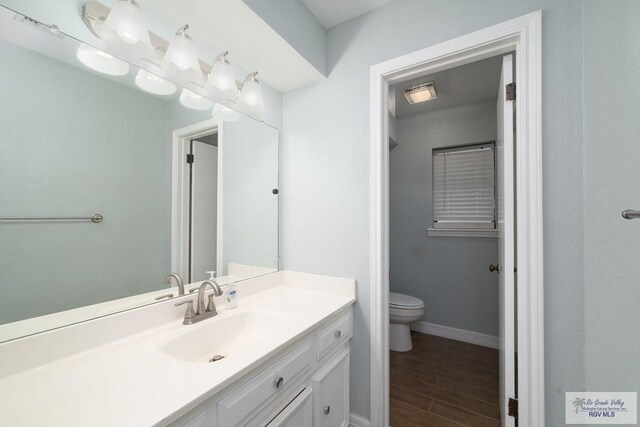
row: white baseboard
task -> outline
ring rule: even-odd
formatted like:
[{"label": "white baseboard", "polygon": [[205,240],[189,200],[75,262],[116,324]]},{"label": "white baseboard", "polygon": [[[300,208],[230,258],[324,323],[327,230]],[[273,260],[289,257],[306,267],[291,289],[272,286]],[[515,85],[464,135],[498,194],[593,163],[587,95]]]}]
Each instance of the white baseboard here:
[{"label": "white baseboard", "polygon": [[491,335],[444,326],[422,321],[418,321],[410,325],[411,330],[418,332],[442,337],[487,347],[497,349],[499,348],[499,338]]},{"label": "white baseboard", "polygon": [[352,413],[351,415],[350,413],[350,421],[349,426],[352,427],[371,427],[370,421],[361,416]]}]

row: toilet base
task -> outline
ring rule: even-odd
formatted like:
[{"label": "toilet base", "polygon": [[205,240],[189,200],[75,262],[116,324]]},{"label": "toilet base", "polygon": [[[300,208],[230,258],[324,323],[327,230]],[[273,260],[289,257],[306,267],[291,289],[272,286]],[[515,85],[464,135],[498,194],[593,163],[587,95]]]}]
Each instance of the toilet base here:
[{"label": "toilet base", "polygon": [[412,350],[412,342],[409,325],[407,324],[398,324],[390,323],[389,330],[389,347],[391,351],[402,352],[406,352]]}]

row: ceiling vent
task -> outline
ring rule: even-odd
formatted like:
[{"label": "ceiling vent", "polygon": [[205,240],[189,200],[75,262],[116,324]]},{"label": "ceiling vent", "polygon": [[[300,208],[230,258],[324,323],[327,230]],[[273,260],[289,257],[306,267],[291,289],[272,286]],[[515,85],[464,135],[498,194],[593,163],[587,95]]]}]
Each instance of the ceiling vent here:
[{"label": "ceiling vent", "polygon": [[433,82],[428,82],[408,88],[404,89],[403,92],[409,104],[414,104],[428,101],[436,99],[437,97],[436,91]]}]

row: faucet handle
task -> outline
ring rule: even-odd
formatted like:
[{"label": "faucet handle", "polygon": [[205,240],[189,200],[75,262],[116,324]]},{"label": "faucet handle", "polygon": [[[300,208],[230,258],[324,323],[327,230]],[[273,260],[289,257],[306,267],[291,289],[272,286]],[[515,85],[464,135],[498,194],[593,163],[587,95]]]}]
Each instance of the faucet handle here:
[{"label": "faucet handle", "polygon": [[210,294],[208,297],[208,304],[206,310],[206,312],[216,312],[217,314],[217,311],[214,300],[214,294]]},{"label": "faucet handle", "polygon": [[187,304],[187,310],[185,314],[184,321],[183,323],[188,324],[192,323],[191,321],[194,317],[195,319],[196,314],[193,307],[193,300],[185,300],[174,304],[176,305],[174,306],[180,306],[186,304]]}]

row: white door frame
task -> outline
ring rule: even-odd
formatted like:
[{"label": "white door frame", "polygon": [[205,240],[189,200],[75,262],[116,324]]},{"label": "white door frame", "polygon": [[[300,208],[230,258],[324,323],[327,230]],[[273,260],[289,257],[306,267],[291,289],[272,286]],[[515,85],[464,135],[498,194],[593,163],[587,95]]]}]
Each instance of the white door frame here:
[{"label": "white door frame", "polygon": [[370,308],[370,342],[371,346],[370,383],[371,427],[389,426],[389,359],[388,340],[389,318],[388,300],[389,286],[389,200],[388,177],[389,163],[388,134],[388,84],[407,80],[418,72],[436,72],[515,50],[517,91],[516,104],[516,210],[517,220],[516,239],[518,295],[517,307],[518,319],[517,327],[519,427],[538,427],[544,425],[543,247],[541,92],[541,11],[533,13],[387,61],[372,66],[370,72],[370,272],[371,287]]},{"label": "white door frame", "polygon": [[222,264],[223,218],[222,186],[223,174],[223,125],[215,119],[209,119],[189,126],[174,130],[172,134],[172,161],[171,165],[172,173],[171,240],[171,271],[178,273],[184,278],[188,277],[189,223],[189,174],[185,159],[189,149],[189,144],[192,139],[208,135],[214,132],[218,132],[218,199],[217,208],[218,212],[217,219],[217,258],[216,263],[218,270]]}]

